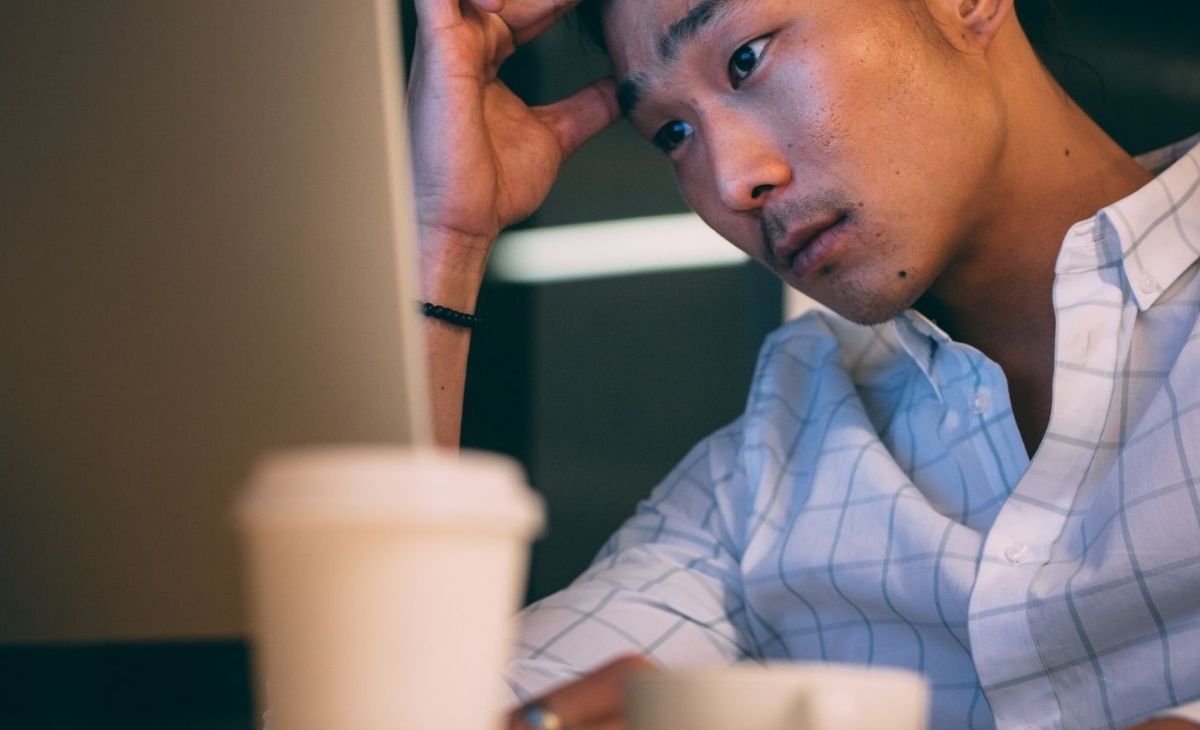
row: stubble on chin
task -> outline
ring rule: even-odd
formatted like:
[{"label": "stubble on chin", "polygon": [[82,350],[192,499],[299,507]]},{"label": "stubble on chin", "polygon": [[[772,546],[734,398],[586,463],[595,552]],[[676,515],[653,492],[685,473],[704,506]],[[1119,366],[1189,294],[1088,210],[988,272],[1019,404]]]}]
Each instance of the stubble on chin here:
[{"label": "stubble on chin", "polygon": [[894,271],[895,281],[868,282],[836,268],[828,272],[818,274],[812,287],[801,291],[849,321],[866,326],[873,326],[886,323],[913,307],[922,292],[912,281],[912,274],[901,277]]}]

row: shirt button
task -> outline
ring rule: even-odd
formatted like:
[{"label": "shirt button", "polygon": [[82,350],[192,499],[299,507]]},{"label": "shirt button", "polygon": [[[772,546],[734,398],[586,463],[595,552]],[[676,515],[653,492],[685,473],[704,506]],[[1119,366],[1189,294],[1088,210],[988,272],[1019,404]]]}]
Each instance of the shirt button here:
[{"label": "shirt button", "polygon": [[972,412],[982,415],[988,412],[990,408],[990,391],[986,388],[981,388],[974,396],[971,402],[971,408]]},{"label": "shirt button", "polygon": [[1012,543],[1004,550],[1004,557],[1011,563],[1015,565],[1021,564],[1027,561],[1030,557],[1032,551],[1030,546],[1025,543]]},{"label": "shirt button", "polygon": [[1159,284],[1155,277],[1147,273],[1143,273],[1139,279],[1139,287],[1143,293],[1150,294],[1159,290]]}]

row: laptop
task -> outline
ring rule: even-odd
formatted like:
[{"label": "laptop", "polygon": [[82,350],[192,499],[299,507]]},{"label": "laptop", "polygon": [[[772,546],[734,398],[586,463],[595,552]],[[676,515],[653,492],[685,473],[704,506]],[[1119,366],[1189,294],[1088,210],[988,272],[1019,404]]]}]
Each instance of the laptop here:
[{"label": "laptop", "polygon": [[247,629],[237,537],[230,510],[254,459],[265,451],[303,445],[348,443],[419,444],[431,441],[416,309],[412,219],[396,7],[387,0],[208,0],[204,2],[19,0],[6,3],[0,34],[0,376],[0,646],[238,639]]}]

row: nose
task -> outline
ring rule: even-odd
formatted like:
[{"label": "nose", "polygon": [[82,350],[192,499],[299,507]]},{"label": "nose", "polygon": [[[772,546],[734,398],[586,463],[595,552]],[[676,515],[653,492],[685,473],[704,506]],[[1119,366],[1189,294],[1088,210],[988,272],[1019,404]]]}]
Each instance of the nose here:
[{"label": "nose", "polygon": [[711,120],[707,136],[709,155],[720,199],[727,208],[735,212],[753,212],[763,207],[774,191],[789,184],[792,178],[792,169],[787,159],[780,151],[774,138],[756,123],[740,118],[719,118]]}]

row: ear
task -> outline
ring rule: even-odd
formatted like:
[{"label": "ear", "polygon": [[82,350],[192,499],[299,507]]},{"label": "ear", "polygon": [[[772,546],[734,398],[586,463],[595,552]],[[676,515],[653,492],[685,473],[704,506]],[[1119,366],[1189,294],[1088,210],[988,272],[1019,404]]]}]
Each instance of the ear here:
[{"label": "ear", "polygon": [[930,13],[947,41],[953,46],[964,52],[984,52],[1001,29],[1014,15],[1014,0],[926,0]]}]

